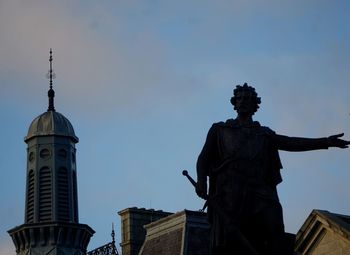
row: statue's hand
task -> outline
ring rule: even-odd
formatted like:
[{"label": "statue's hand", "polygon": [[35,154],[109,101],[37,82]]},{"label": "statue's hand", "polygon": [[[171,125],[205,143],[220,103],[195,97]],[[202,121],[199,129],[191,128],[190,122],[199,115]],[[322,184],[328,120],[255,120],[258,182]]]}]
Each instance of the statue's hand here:
[{"label": "statue's hand", "polygon": [[208,198],[207,191],[207,182],[205,181],[198,181],[196,184],[196,191],[197,195],[201,198],[206,199]]},{"label": "statue's hand", "polygon": [[345,134],[343,133],[340,134],[334,135],[328,137],[328,146],[331,147],[348,148],[348,146],[350,143],[350,141],[346,141],[338,138],[341,137]]}]

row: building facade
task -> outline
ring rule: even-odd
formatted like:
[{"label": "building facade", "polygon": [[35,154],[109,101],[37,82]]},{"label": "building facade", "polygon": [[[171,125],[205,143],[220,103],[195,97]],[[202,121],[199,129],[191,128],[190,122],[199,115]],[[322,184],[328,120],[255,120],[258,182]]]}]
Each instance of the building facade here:
[{"label": "building facade", "polygon": [[159,210],[147,209],[143,208],[131,207],[132,208],[127,208],[118,212],[120,216],[121,220],[121,247],[123,255],[138,255],[141,248],[145,240],[146,234],[146,230],[144,226],[150,223],[155,222],[159,220],[172,214],[172,213]]},{"label": "building facade", "polygon": [[147,232],[145,240],[140,250],[139,255],[176,255],[174,254],[183,255],[209,255],[210,233],[210,226],[208,222],[206,213],[197,211],[184,210],[168,216],[157,221],[144,226]]},{"label": "building facade", "polygon": [[350,255],[350,216],[333,213],[323,210],[313,210],[300,229],[297,234],[295,250],[298,255],[324,255],[328,254],[337,255]]}]

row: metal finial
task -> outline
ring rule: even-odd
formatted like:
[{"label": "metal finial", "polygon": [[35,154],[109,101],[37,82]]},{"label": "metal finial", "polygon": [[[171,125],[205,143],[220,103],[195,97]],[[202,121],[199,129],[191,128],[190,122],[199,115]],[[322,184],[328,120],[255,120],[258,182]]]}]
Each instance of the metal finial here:
[{"label": "metal finial", "polygon": [[114,228],[114,224],[112,221],[112,233],[111,234],[112,238],[112,242],[115,243],[115,235]]},{"label": "metal finial", "polygon": [[53,72],[52,63],[53,59],[52,54],[52,50],[50,47],[50,55],[49,60],[50,64],[50,68],[47,74],[47,78],[49,79],[50,83],[50,88],[48,92],[49,102],[48,111],[55,111],[54,104],[54,99],[55,93],[52,87],[53,83],[53,79],[55,78],[55,73]]}]

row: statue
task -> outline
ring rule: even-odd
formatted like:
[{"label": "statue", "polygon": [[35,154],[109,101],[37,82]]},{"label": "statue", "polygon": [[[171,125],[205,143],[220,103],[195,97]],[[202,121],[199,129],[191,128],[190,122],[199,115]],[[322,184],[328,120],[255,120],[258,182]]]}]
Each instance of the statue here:
[{"label": "statue", "polygon": [[[197,161],[197,177],[196,192],[199,197],[207,199],[209,220],[211,224],[211,255],[231,255],[266,254],[271,255],[292,254],[293,251],[285,251],[285,235],[282,211],[277,192],[276,187],[282,180],[280,173],[281,165],[278,150],[293,151],[303,151],[325,149],[330,147],[347,148],[350,142],[340,139],[344,134],[333,135],[326,138],[306,138],[290,137],[277,134],[268,127],[261,126],[259,122],[253,121],[252,117],[259,107],[261,100],[257,95],[254,88],[246,84],[242,86],[238,85],[235,89],[231,102],[237,112],[237,119],[230,119],[225,122],[214,123],[208,133],[206,141]],[[209,176],[209,195],[207,191],[207,180]]]}]

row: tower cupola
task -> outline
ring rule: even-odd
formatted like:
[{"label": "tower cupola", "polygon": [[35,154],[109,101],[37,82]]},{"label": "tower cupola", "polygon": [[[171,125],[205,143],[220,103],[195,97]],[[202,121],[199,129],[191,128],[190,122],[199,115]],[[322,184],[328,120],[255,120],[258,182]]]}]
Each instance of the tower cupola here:
[{"label": "tower cupola", "polygon": [[73,127],[69,120],[60,113],[55,111],[53,98],[55,93],[53,89],[53,83],[54,73],[52,67],[52,51],[50,48],[50,68],[47,75],[50,81],[50,87],[48,92],[49,102],[48,110],[34,119],[30,125],[25,141],[28,145],[27,168],[27,190],[25,212],[25,219],[26,223],[35,223],[47,221],[55,221],[78,222],[77,186],[76,175],[76,167],[75,156],[76,152],[75,145],[79,140],[75,134]]},{"label": "tower cupola", "polygon": [[55,93],[52,86],[53,84],[54,73],[52,67],[52,51],[50,48],[50,69],[47,76],[50,80],[50,87],[48,93],[49,103],[48,110],[34,119],[30,125],[27,135],[24,140],[27,144],[27,167],[26,174],[27,178],[26,191],[25,214],[25,224],[8,231],[15,243],[17,255],[28,254],[63,254],[85,254],[87,245],[94,232],[90,227],[84,224],[79,224],[78,209],[76,150],[75,145],[79,140],[75,133],[72,125],[69,120],[60,113],[55,110],[54,103],[54,99]]}]

